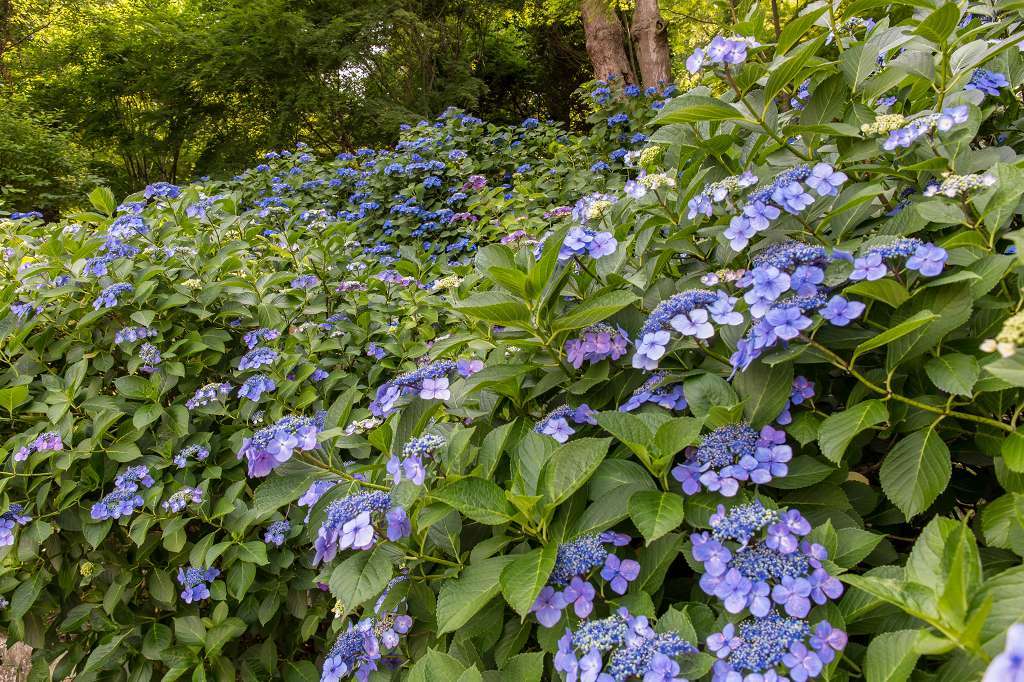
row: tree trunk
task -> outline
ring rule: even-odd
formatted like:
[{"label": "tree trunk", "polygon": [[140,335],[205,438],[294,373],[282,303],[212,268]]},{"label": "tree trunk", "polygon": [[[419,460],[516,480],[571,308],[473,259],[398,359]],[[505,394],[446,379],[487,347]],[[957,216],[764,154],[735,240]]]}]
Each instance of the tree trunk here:
[{"label": "tree trunk", "polygon": [[647,87],[662,87],[671,82],[671,58],[668,37],[667,23],[662,19],[659,11],[658,0],[637,0],[633,16],[631,35],[636,44],[637,58],[643,85]]},{"label": "tree trunk", "polygon": [[621,23],[608,6],[606,0],[581,0],[580,8],[584,27],[587,51],[594,69],[595,77],[599,79],[617,78],[627,83],[635,83],[635,77],[624,47],[625,32]]}]

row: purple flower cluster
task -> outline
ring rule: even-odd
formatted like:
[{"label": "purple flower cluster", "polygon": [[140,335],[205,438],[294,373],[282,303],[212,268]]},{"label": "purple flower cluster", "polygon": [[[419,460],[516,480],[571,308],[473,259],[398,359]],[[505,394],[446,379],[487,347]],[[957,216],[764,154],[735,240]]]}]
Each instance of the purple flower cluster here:
[{"label": "purple flower cluster", "polygon": [[229,383],[211,383],[205,385],[197,390],[193,396],[186,401],[185,405],[188,410],[192,410],[209,404],[229,395],[232,387]]},{"label": "purple flower cluster", "polygon": [[201,504],[203,500],[203,492],[201,489],[192,487],[185,487],[173,494],[161,504],[163,509],[171,513],[180,513],[189,503],[196,504]]},{"label": "purple flower cluster", "polygon": [[695,74],[708,64],[738,65],[746,61],[748,48],[760,46],[758,42],[752,38],[744,37],[725,38],[717,35],[705,48],[698,48],[686,59],[686,67],[690,74]]},{"label": "purple flower cluster", "polygon": [[146,465],[138,465],[130,467],[115,477],[115,489],[104,497],[91,508],[91,517],[95,520],[117,519],[131,514],[137,509],[143,507],[144,501],[139,492],[140,487],[149,488],[153,486],[155,482]]},{"label": "purple flower cluster", "polygon": [[262,373],[249,376],[238,389],[238,398],[247,398],[254,402],[258,401],[263,393],[270,393],[276,390],[276,384],[270,377]]},{"label": "purple flower cluster", "polygon": [[128,468],[120,474],[115,477],[115,487],[124,490],[138,490],[140,486],[148,489],[154,485],[155,481],[149,472],[148,466],[144,465],[135,465]]},{"label": "purple flower cluster", "polygon": [[767,616],[748,618],[736,625],[727,623],[722,630],[707,637],[707,646],[718,658],[713,668],[712,682],[783,682],[790,679],[794,682],[803,682],[817,677],[846,645],[848,638],[845,632],[832,627],[827,621],[820,621],[813,630],[804,620],[784,616],[772,611]]},{"label": "purple flower cluster", "polygon": [[375,396],[369,407],[372,414],[379,417],[386,417],[394,411],[397,401],[408,394],[418,394],[423,400],[448,400],[450,396],[448,376],[456,369],[456,362],[446,359],[436,361],[418,369],[404,374],[381,385],[377,390]]},{"label": "purple flower cluster", "polygon": [[613,361],[617,360],[625,354],[629,340],[624,330],[602,323],[585,328],[579,338],[567,340],[565,346],[568,361],[578,370],[586,362],[595,364],[609,358]]},{"label": "purple flower cluster", "polygon": [[147,342],[142,344],[138,350],[138,356],[142,364],[139,369],[143,372],[149,374],[155,372],[157,367],[162,361],[160,350],[153,344]]},{"label": "purple flower cluster", "polygon": [[854,259],[853,266],[849,279],[853,281],[865,280],[870,281],[881,279],[889,274],[889,260],[905,259],[905,267],[909,270],[916,271],[925,276],[935,276],[941,273],[948,258],[946,250],[931,243],[927,243],[915,238],[902,238],[885,245],[870,248],[861,256]]},{"label": "purple flower cluster", "polygon": [[600,566],[600,574],[616,594],[623,595],[627,592],[629,583],[639,577],[640,563],[630,559],[623,560],[605,549],[604,544],[624,546],[632,540],[629,536],[608,531],[598,534],[585,535],[560,545],[558,549],[555,564],[546,586],[542,589],[530,611],[535,614],[540,624],[549,629],[559,622],[563,609],[572,606],[577,617],[583,619],[591,614],[596,591],[587,576]]},{"label": "purple flower cluster", "polygon": [[339,482],[336,480],[317,480],[312,483],[306,491],[297,501],[298,507],[307,507],[307,512],[303,523],[308,523],[314,506],[324,494]]},{"label": "purple flower cluster", "polygon": [[785,432],[766,425],[758,432],[744,422],[718,428],[703,438],[701,444],[695,448],[687,448],[687,460],[671,469],[673,477],[681,483],[684,494],[693,495],[703,489],[731,497],[737,494],[741,482],[751,481],[757,484],[763,484],[786,475],[792,454],[791,448],[785,444],[786,438]]},{"label": "purple flower cluster", "polygon": [[645,616],[633,616],[624,608],[620,608],[616,613],[606,618],[582,623],[574,633],[567,628],[563,637],[559,639],[554,664],[557,671],[565,673],[567,682],[617,682],[640,677],[646,682],[674,682],[679,679],[681,657],[697,653],[696,648],[675,632],[656,633]]},{"label": "purple flower cluster", "polygon": [[279,547],[284,543],[287,535],[291,529],[291,523],[286,519],[282,519],[274,522],[268,526],[264,534],[264,542]]},{"label": "purple flower cluster", "polygon": [[262,341],[268,341],[276,339],[280,336],[280,331],[267,328],[259,328],[248,332],[243,337],[243,341],[249,350],[253,349]]},{"label": "purple flower cluster", "polygon": [[683,385],[679,383],[670,385],[661,385],[667,375],[659,372],[652,375],[632,393],[628,400],[619,407],[620,412],[631,412],[646,403],[653,403],[669,410],[684,410],[688,405],[683,392]]},{"label": "purple flower cluster", "polygon": [[737,325],[743,322],[742,316],[734,310],[737,299],[722,291],[716,292],[707,290],[693,289],[676,294],[660,303],[652,312],[638,334],[639,339],[632,360],[633,367],[650,371],[657,369],[659,361],[664,355],[671,338],[670,329],[698,340],[707,340],[714,336],[715,330],[712,320],[719,325]]},{"label": "purple flower cluster", "polygon": [[132,292],[134,289],[132,285],[128,283],[115,283],[104,288],[93,302],[93,307],[96,311],[97,309],[114,307],[119,304],[118,297],[126,293]]},{"label": "purple flower cluster", "polygon": [[776,419],[776,422],[781,425],[789,425],[792,421],[791,408],[795,405],[799,405],[815,396],[815,390],[814,383],[810,381],[804,376],[799,375],[794,378],[790,396],[783,410]]},{"label": "purple flower cluster", "polygon": [[190,566],[187,568],[179,567],[177,579],[182,588],[181,597],[185,603],[190,604],[210,597],[210,592],[207,583],[213,581],[220,575],[220,571],[215,568],[202,569]]},{"label": "purple flower cluster", "polygon": [[730,176],[718,181],[709,183],[696,195],[688,201],[688,219],[692,220],[700,215],[711,218],[714,205],[722,202],[740,190],[755,185],[758,180],[757,176],[748,170],[740,175]]},{"label": "purple flower cluster", "polygon": [[743,274],[738,281],[738,287],[745,289],[744,300],[749,304],[751,316],[756,319],[762,318],[775,302],[784,294],[792,292],[799,296],[812,296],[822,291],[825,277],[825,269],[832,259],[823,247],[810,246],[794,240],[772,245],[754,259],[752,268]]},{"label": "purple flower cluster", "polygon": [[0,547],[10,546],[14,544],[14,531],[16,527],[25,525],[32,520],[30,516],[23,514],[23,507],[19,504],[11,504],[8,509],[0,517]]},{"label": "purple flower cluster", "polygon": [[569,424],[570,420],[576,424],[585,424],[596,425],[595,412],[584,403],[575,408],[565,405],[559,407],[546,414],[535,426],[533,431],[550,436],[560,443],[565,443],[575,431]]},{"label": "purple flower cluster", "polygon": [[750,193],[739,215],[733,217],[724,233],[734,251],[742,251],[755,235],[768,229],[773,221],[779,218],[784,211],[797,216],[814,203],[815,199],[808,191],[808,187],[820,197],[835,196],[848,177],[828,164],[818,163],[813,167],[802,165],[777,175],[769,185],[761,187]]},{"label": "purple flower cluster", "polygon": [[119,344],[136,342],[143,339],[155,337],[158,333],[156,330],[146,327],[140,326],[131,326],[122,329],[115,333],[115,343]]},{"label": "purple flower cluster", "polygon": [[257,347],[244,355],[239,363],[239,370],[242,371],[253,369],[257,369],[264,366],[273,364],[278,359],[278,354],[275,350],[265,347]]},{"label": "purple flower cluster", "polygon": [[941,113],[926,114],[912,120],[906,126],[889,131],[888,136],[882,143],[882,148],[887,151],[893,151],[898,148],[909,148],[919,138],[936,130],[940,132],[947,132],[957,125],[965,123],[969,116],[969,108],[965,104],[944,109]]},{"label": "purple flower cluster", "polygon": [[977,90],[992,96],[998,96],[1001,88],[1009,87],[1010,83],[1004,74],[979,68],[974,70],[968,83],[965,87],[965,90]]},{"label": "purple flower cluster", "polygon": [[691,535],[694,559],[702,564],[705,571],[700,580],[700,586],[705,593],[721,600],[729,613],[738,614],[747,609],[757,618],[766,617],[775,607],[781,607],[791,617],[806,618],[813,604],[823,605],[830,599],[838,599],[843,593],[842,583],[827,572],[821,563],[829,558],[827,550],[820,545],[802,539],[812,531],[810,523],[796,510],[777,512],[766,508],[758,501],[725,511],[721,504],[710,522],[712,533],[695,533]]},{"label": "purple flower cluster", "polygon": [[604,231],[596,231],[589,228],[576,226],[569,230],[559,250],[558,259],[561,263],[567,261],[574,257],[588,255],[593,258],[597,259],[614,253],[618,244],[612,233]]},{"label": "purple flower cluster", "polygon": [[862,303],[848,301],[838,295],[827,301],[822,293],[809,296],[789,295],[777,300],[750,329],[747,335],[737,343],[737,349],[729,358],[734,370],[745,370],[756,359],[767,350],[780,342],[787,342],[799,336],[802,331],[810,327],[812,323],[811,315],[822,310],[822,316],[839,326],[843,326],[860,315],[864,308]]},{"label": "purple flower cluster", "polygon": [[350,624],[348,630],[339,636],[325,658],[321,676],[321,682],[336,682],[353,675],[361,682],[368,680],[371,672],[377,670],[377,662],[383,658],[382,650],[392,650],[398,646],[401,635],[408,633],[412,626],[412,618],[406,614],[386,614],[375,619],[365,618],[354,625]]},{"label": "purple flower cluster", "polygon": [[199,461],[204,461],[210,454],[208,448],[199,444],[192,444],[182,449],[174,456],[173,461],[179,469],[184,468],[190,458]]},{"label": "purple flower cluster", "polygon": [[326,509],[326,517],[319,531],[315,544],[315,553],[313,565],[332,560],[338,552],[349,549],[360,550],[369,549],[375,545],[380,535],[375,523],[380,524],[382,517],[386,524],[386,536],[391,541],[396,541],[408,535],[411,530],[409,521],[404,508],[394,505],[390,495],[381,491],[372,491],[352,495],[332,502]]},{"label": "purple flower cluster", "polygon": [[446,445],[446,440],[438,435],[428,434],[411,440],[403,448],[404,460],[393,454],[385,468],[396,484],[400,483],[403,477],[419,487],[424,484],[426,470],[423,459],[433,459],[436,453]]},{"label": "purple flower cluster", "polygon": [[64,446],[60,433],[55,432],[45,432],[40,434],[29,444],[18,449],[14,454],[13,458],[15,462],[25,461],[32,453],[43,451],[58,451],[63,450]]},{"label": "purple flower cluster", "polygon": [[317,435],[323,427],[324,413],[320,413],[313,418],[294,416],[286,416],[274,424],[259,430],[250,437],[245,439],[237,455],[238,459],[246,458],[248,465],[248,477],[262,477],[267,475],[278,466],[289,460],[295,450],[308,451],[317,447]]}]

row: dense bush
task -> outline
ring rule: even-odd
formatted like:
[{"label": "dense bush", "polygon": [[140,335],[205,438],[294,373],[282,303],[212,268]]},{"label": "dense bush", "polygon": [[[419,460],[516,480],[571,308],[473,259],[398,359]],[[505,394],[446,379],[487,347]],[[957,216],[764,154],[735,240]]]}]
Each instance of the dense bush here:
[{"label": "dense bush", "polygon": [[1024,34],[1009,17],[962,13],[953,3],[929,10],[858,2],[843,13],[815,3],[774,38],[757,15],[735,28],[751,38],[716,39],[687,62],[702,84],[681,96],[598,83],[589,94],[596,108],[587,138],[529,119],[516,129],[491,126],[457,112],[408,128],[399,147],[318,160],[303,148],[278,152],[232,181],[150,186],[119,204],[109,192],[92,192],[93,211],[56,225],[27,216],[2,221],[7,315],[0,324],[0,415],[5,416],[2,618],[11,636],[35,646],[35,679],[204,679],[609,680],[909,680],[1003,680],[1019,674],[1022,620],[1024,467],[1021,260],[1020,88]]}]

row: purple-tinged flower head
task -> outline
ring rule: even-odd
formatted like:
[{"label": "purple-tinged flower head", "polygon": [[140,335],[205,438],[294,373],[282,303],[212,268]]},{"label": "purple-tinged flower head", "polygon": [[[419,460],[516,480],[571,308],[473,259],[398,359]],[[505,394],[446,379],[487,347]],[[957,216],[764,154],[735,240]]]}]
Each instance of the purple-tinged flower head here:
[{"label": "purple-tinged flower head", "polygon": [[692,220],[699,215],[711,217],[714,205],[722,202],[742,189],[752,186],[757,183],[757,176],[747,171],[739,175],[730,176],[718,181],[709,183],[702,188],[701,192],[688,201],[688,219]]},{"label": "purple-tinged flower head", "polygon": [[758,47],[759,43],[751,37],[741,37],[725,38],[717,35],[705,48],[697,48],[686,60],[686,67],[690,74],[695,74],[708,64],[735,65],[743,63],[746,59],[748,48]]},{"label": "purple-tinged flower head", "polygon": [[328,372],[322,368],[317,367],[311,374],[308,379],[313,383],[318,383],[324,380],[329,376],[329,372]]},{"label": "purple-tinged flower head", "polygon": [[302,275],[292,280],[290,286],[295,289],[305,290],[310,289],[320,284],[319,278],[314,275]]},{"label": "purple-tinged flower head", "polygon": [[324,413],[320,413],[313,418],[294,416],[286,416],[274,424],[259,430],[250,437],[245,439],[237,455],[238,459],[246,458],[248,465],[248,477],[262,477],[267,475],[275,468],[291,458],[294,451],[308,451],[317,447],[317,436],[323,425]]},{"label": "purple-tinged flower head", "polygon": [[947,132],[957,125],[965,123],[969,117],[969,109],[967,105],[960,105],[944,109],[941,113],[925,114],[909,121],[902,127],[894,129],[887,129],[888,137],[881,143],[884,151],[893,151],[899,148],[909,148],[919,138],[934,131]]},{"label": "purple-tinged flower head", "polygon": [[312,509],[323,495],[337,484],[338,480],[317,480],[312,483],[306,491],[297,501],[298,507],[307,507],[307,512],[303,523],[308,523],[311,515]]},{"label": "purple-tinged flower head", "polygon": [[565,345],[567,357],[574,368],[578,369],[586,362],[595,364],[609,358],[613,361],[617,360],[625,354],[629,340],[624,330],[600,322],[584,329],[580,337],[568,340]]},{"label": "purple-tinged flower head", "polygon": [[227,383],[210,383],[198,389],[194,395],[186,401],[185,405],[188,410],[192,410],[209,404],[227,397],[231,393],[232,386]]},{"label": "purple-tinged flower head", "polygon": [[[587,618],[593,610],[593,602],[596,595],[596,591],[594,587],[590,582],[583,579],[578,576],[574,576],[570,582],[569,586],[561,593],[567,607],[571,605],[577,617],[581,619]],[[546,625],[546,627],[551,627],[551,625]]]},{"label": "purple-tinged flower head", "polygon": [[948,258],[948,254],[945,249],[931,244],[920,244],[915,250],[913,254],[907,259],[906,264],[907,269],[916,271],[925,276],[935,276],[941,273]]},{"label": "purple-tinged flower head", "polygon": [[756,319],[763,317],[774,302],[787,292],[792,291],[801,296],[811,296],[819,293],[819,285],[823,284],[825,270],[831,258],[823,248],[804,244],[795,240],[772,245],[754,258],[753,267],[740,278],[738,286],[748,289],[743,297],[750,306],[751,315]]},{"label": "purple-tinged flower head", "polygon": [[584,424],[597,425],[595,414],[586,404],[582,404],[578,407],[574,408],[567,405],[560,406],[550,412],[537,422],[533,430],[538,433],[550,436],[560,443],[565,443],[575,431],[569,424],[570,421],[576,424]]},{"label": "purple-tinged flower head", "polygon": [[376,343],[371,341],[367,346],[365,352],[367,356],[379,360],[387,356],[387,351]]},{"label": "purple-tinged flower head", "polygon": [[[729,623],[722,630],[708,637],[707,643],[709,650],[715,653],[718,659],[713,669],[712,682],[730,682],[734,680],[762,681],[791,679],[800,682],[816,677],[822,671],[824,662],[813,644],[809,649],[807,643],[811,634],[809,626],[803,620],[786,617],[772,612],[763,617],[748,618],[737,625]],[[826,644],[829,650],[834,658],[835,650]],[[834,643],[839,644],[840,638],[836,637]]]},{"label": "purple-tinged flower head", "polygon": [[278,548],[284,543],[287,536],[291,529],[291,523],[286,519],[273,522],[269,525],[266,530],[263,537],[264,542],[269,545],[273,545]]},{"label": "purple-tinged flower head", "polygon": [[1010,83],[1004,74],[980,68],[976,68],[964,90],[977,90],[992,96],[998,96],[1001,88],[1009,87]]},{"label": "purple-tinged flower head", "polygon": [[1024,624],[1016,623],[1008,627],[1004,650],[994,657],[988,667],[983,678],[982,682],[1024,682]]},{"label": "purple-tinged flower head", "polygon": [[177,198],[181,193],[181,188],[168,182],[158,182],[146,186],[144,191],[144,195],[147,199],[160,198],[165,198],[170,199]]},{"label": "purple-tinged flower head", "polygon": [[396,455],[392,456],[387,465],[387,471],[397,485],[403,478],[418,486],[423,485],[426,473],[424,460],[432,460],[437,452],[446,445],[446,440],[438,435],[428,434],[411,440],[403,448],[403,460]]},{"label": "purple-tinged flower head", "polygon": [[831,165],[824,163],[818,163],[812,168],[810,173],[805,182],[813,190],[821,197],[837,195],[840,187],[848,180],[848,176],[843,172],[835,170]]},{"label": "purple-tinged flower head", "polygon": [[653,403],[669,410],[684,410],[688,405],[683,392],[683,385],[679,383],[670,385],[661,385],[667,376],[663,373],[654,373],[644,383],[633,392],[628,400],[619,407],[619,411],[628,412],[632,411],[647,403]]},{"label": "purple-tinged flower head", "polygon": [[815,396],[815,384],[802,375],[798,375],[794,379],[791,391],[790,402],[795,405],[802,404],[805,400],[809,400]]},{"label": "purple-tinged flower head", "polygon": [[128,468],[115,477],[115,485],[119,490],[132,491],[137,491],[140,487],[149,488],[153,486],[155,482],[150,474],[148,466],[144,465],[135,465]]},{"label": "purple-tinged flower head", "polygon": [[238,398],[247,398],[254,402],[258,401],[263,393],[270,393],[276,390],[276,384],[270,377],[262,373],[249,376],[238,389]]},{"label": "purple-tinged flower head", "polygon": [[0,547],[6,546],[10,546],[14,544],[14,535],[13,531],[19,526],[23,526],[32,520],[30,516],[24,514],[22,505],[14,503],[10,505],[7,511],[0,515]]},{"label": "purple-tinged flower head", "polygon": [[206,569],[190,566],[186,568],[180,566],[176,580],[182,588],[181,597],[184,602],[188,604],[210,598],[210,593],[208,583],[213,581],[220,575],[220,571],[214,567]]},{"label": "purple-tinged flower head", "polygon": [[613,254],[617,247],[617,241],[610,232],[599,232],[589,228],[576,226],[570,229],[565,238],[559,250],[558,258],[559,262],[565,262],[573,258],[588,255],[596,259]]},{"label": "purple-tinged flower head", "polygon": [[766,425],[759,432],[744,423],[721,427],[706,435],[699,446],[680,464],[673,468],[671,475],[683,484],[684,494],[691,495],[702,489],[720,493],[727,497],[735,496],[742,482],[751,481],[762,484],[786,475],[788,471],[787,463],[792,457],[791,447],[784,444],[784,433]]},{"label": "purple-tinged flower head", "polygon": [[157,367],[162,361],[160,350],[153,344],[146,342],[141,345],[138,350],[138,356],[142,364],[139,369],[145,373],[151,373],[155,372]]},{"label": "purple-tinged flower head", "polygon": [[582,536],[561,544],[558,548],[554,567],[549,577],[549,583],[555,587],[569,585],[574,577],[586,577],[593,569],[603,566],[609,554],[603,545],[605,541],[599,534],[592,534]]},{"label": "purple-tinged flower head", "polygon": [[425,399],[447,400],[450,396],[448,377],[457,368],[454,361],[445,359],[436,361],[412,371],[401,375],[383,384],[377,389],[375,398],[369,406],[372,414],[379,417],[386,417],[394,411],[397,402],[404,396],[416,394]]},{"label": "purple-tinged flower head", "polygon": [[[585,225],[590,222],[600,220],[617,201],[617,197],[610,194],[598,193],[594,193],[583,197],[576,202],[569,212],[572,216],[573,220],[581,225]],[[591,235],[594,231],[590,231]],[[578,247],[571,247],[575,249]]]},{"label": "purple-tinged flower head", "polygon": [[744,370],[768,349],[786,340],[779,332],[787,336],[795,337],[794,331],[798,333],[810,324],[810,316],[826,306],[826,299],[821,293],[810,296],[784,296],[765,312],[764,317],[756,322],[749,330],[746,336],[737,343],[737,349],[729,359],[735,371]]},{"label": "purple-tinged flower head", "polygon": [[95,520],[118,519],[124,516],[129,516],[137,509],[143,506],[144,500],[138,493],[132,490],[123,490],[117,489],[105,496],[91,508],[91,518]]},{"label": "purple-tinged flower head", "polygon": [[14,461],[18,462],[26,460],[30,455],[36,452],[47,451],[60,451],[64,449],[64,445],[61,436],[58,432],[54,432],[50,431],[41,433],[29,444],[18,449],[13,456]]},{"label": "purple-tinged flower head", "polygon": [[626,609],[622,608],[609,617],[582,623],[575,632],[568,630],[558,643],[558,651],[555,657],[555,669],[566,674],[568,679],[590,682],[641,679],[653,682],[677,679],[665,676],[667,672],[673,675],[679,670],[678,663],[682,657],[694,654],[698,650],[675,632],[656,633],[645,616],[632,616]]},{"label": "purple-tinged flower head", "polygon": [[776,187],[772,193],[772,199],[776,204],[790,213],[795,215],[801,213],[813,203],[814,199],[799,182],[794,181],[782,186]]},{"label": "purple-tinged flower head", "polygon": [[209,451],[205,446],[198,444],[192,444],[182,449],[174,456],[173,461],[177,466],[180,469],[185,467],[189,459],[194,459],[197,461],[204,461],[209,455]]},{"label": "purple-tinged flower head", "polygon": [[259,328],[245,333],[243,337],[243,341],[249,350],[253,349],[262,341],[269,341],[277,338],[281,335],[278,330],[266,328]]},{"label": "purple-tinged flower head", "polygon": [[601,572],[601,577],[608,581],[612,590],[619,595],[624,595],[628,589],[628,584],[638,577],[640,570],[639,562],[630,559],[620,560],[615,554],[608,554]]},{"label": "purple-tinged flower head", "polygon": [[467,359],[463,358],[456,361],[456,370],[462,378],[467,378],[483,370],[484,366],[483,361],[477,358],[471,358]]},{"label": "purple-tinged flower head", "polygon": [[119,305],[118,297],[125,293],[132,292],[134,289],[132,285],[128,283],[115,283],[102,290],[93,303],[93,307],[96,311],[102,308],[110,308]]},{"label": "purple-tinged flower head", "polygon": [[558,592],[549,585],[542,589],[529,611],[535,614],[539,623],[546,628],[550,628],[555,626],[561,618],[562,611],[569,603],[562,592]]},{"label": "purple-tinged flower head", "polygon": [[339,682],[343,679],[354,677],[361,682],[366,682],[372,672],[378,670],[379,663],[390,669],[396,667],[400,663],[394,655],[384,653],[394,650],[400,643],[400,636],[409,632],[412,626],[412,618],[407,615],[394,612],[379,613],[375,611],[374,617],[362,619],[354,625],[350,623],[347,631],[339,636],[325,658],[321,674],[321,682]]},{"label": "purple-tinged flower head", "polygon": [[258,369],[264,366],[272,365],[278,359],[279,355],[275,350],[265,347],[257,347],[244,355],[239,363],[239,370],[244,371],[252,369]]},{"label": "purple-tinged flower head", "polygon": [[638,334],[637,348],[632,359],[632,366],[650,371],[657,368],[658,362],[663,355],[670,340],[670,329],[699,340],[707,340],[715,334],[715,326],[711,323],[732,325],[737,323],[733,307],[735,300],[722,292],[693,289],[676,294],[660,303],[652,312]]},{"label": "purple-tinged flower head", "polygon": [[158,333],[156,330],[141,326],[132,326],[123,328],[115,333],[114,340],[116,344],[133,343],[143,339],[155,337]]},{"label": "purple-tinged flower head", "polygon": [[203,492],[201,489],[192,487],[185,487],[171,495],[168,499],[162,502],[161,507],[166,511],[173,513],[179,513],[184,510],[188,504],[201,504],[203,500]]},{"label": "purple-tinged flower head", "polygon": [[845,326],[851,322],[859,318],[864,311],[866,306],[862,303],[857,301],[850,301],[837,295],[832,297],[821,311],[821,315],[832,324],[836,326]]},{"label": "purple-tinged flower head", "polygon": [[[379,531],[374,523],[379,524],[389,511],[393,510],[393,503],[390,495],[382,491],[372,491],[352,495],[334,501],[327,507],[325,519],[319,531],[315,544],[314,566],[323,561],[330,561],[341,551],[349,549],[360,550],[367,549],[375,545],[379,538]],[[397,526],[407,527],[409,522],[403,518],[389,516],[385,519],[388,529]]]}]

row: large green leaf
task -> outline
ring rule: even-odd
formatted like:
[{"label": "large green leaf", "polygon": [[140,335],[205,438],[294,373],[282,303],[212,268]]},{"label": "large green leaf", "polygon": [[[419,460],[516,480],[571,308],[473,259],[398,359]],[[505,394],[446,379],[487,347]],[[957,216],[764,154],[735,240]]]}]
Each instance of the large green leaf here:
[{"label": "large green leaf", "polygon": [[648,544],[675,529],[682,523],[685,511],[683,498],[678,494],[653,491],[637,491],[630,496],[628,506],[630,517]]},{"label": "large green leaf", "polygon": [[857,404],[844,411],[832,414],[823,420],[819,426],[818,435],[819,446],[823,455],[837,465],[841,460],[846,448],[856,435],[866,429],[888,421],[889,415],[885,403],[879,400],[868,400]]},{"label": "large green leaf", "polygon": [[514,560],[503,569],[500,577],[501,589],[507,601],[520,616],[525,618],[540,591],[545,585],[554,566],[558,547],[555,543],[551,543],[541,548],[532,550],[524,554],[514,556]]},{"label": "large green leaf", "polygon": [[437,600],[436,616],[439,634],[455,631],[461,627],[491,600],[501,592],[500,577],[503,570],[514,558],[513,556],[497,556],[468,565],[459,578],[446,580],[441,585]]},{"label": "large green leaf", "polygon": [[666,110],[655,119],[654,123],[660,125],[683,123],[696,123],[704,121],[716,121],[739,120],[744,118],[741,112],[733,106],[720,100],[709,97],[697,95],[687,95],[686,105]]},{"label": "large green leaf", "polygon": [[885,346],[925,325],[938,317],[930,311],[925,310],[919,312],[908,319],[875,336],[870,339],[859,344],[856,348],[851,361],[855,360],[863,354],[871,350]]},{"label": "large green leaf", "polygon": [[887,496],[909,519],[927,509],[948,484],[952,470],[949,449],[933,426],[911,434],[897,443],[886,456],[879,473],[881,485]]},{"label": "large green leaf", "polygon": [[905,682],[913,671],[919,656],[914,647],[921,631],[915,630],[901,630],[899,631],[882,633],[874,636],[869,644],[865,659],[865,675],[867,682]]},{"label": "large green leaf", "polygon": [[544,496],[547,503],[551,506],[555,506],[567,499],[577,490],[584,485],[606,456],[612,438],[583,438],[564,444],[553,452],[544,467],[540,477],[539,490]]},{"label": "large green leaf", "polygon": [[473,294],[465,299],[459,301],[454,305],[455,309],[470,316],[495,324],[524,327],[529,324],[529,312],[525,305],[517,298],[511,295],[494,291]]},{"label": "large green leaf", "polygon": [[637,300],[636,295],[623,291],[611,291],[587,300],[575,308],[553,320],[551,326],[552,332],[566,331],[582,328],[604,320]]},{"label": "large green leaf", "polygon": [[980,373],[980,366],[974,357],[959,353],[947,353],[936,357],[932,358],[925,363],[925,369],[928,376],[938,388],[948,393],[966,396],[971,396]]},{"label": "large green leaf", "polygon": [[475,477],[469,477],[456,481],[433,493],[434,498],[456,509],[468,518],[489,525],[497,525],[510,521],[516,512],[506,499],[504,492],[499,486],[491,481]]},{"label": "large green leaf", "polygon": [[755,429],[774,421],[785,408],[791,394],[794,376],[794,370],[791,362],[780,363],[770,367],[760,362],[754,362],[750,367],[736,375],[733,381],[733,385],[743,400],[743,409],[748,420]]},{"label": "large green leaf", "polygon": [[344,606],[346,610],[351,611],[361,604],[381,593],[393,575],[393,566],[383,548],[379,545],[369,550],[359,551],[335,567],[330,576],[329,585],[332,593]]}]

